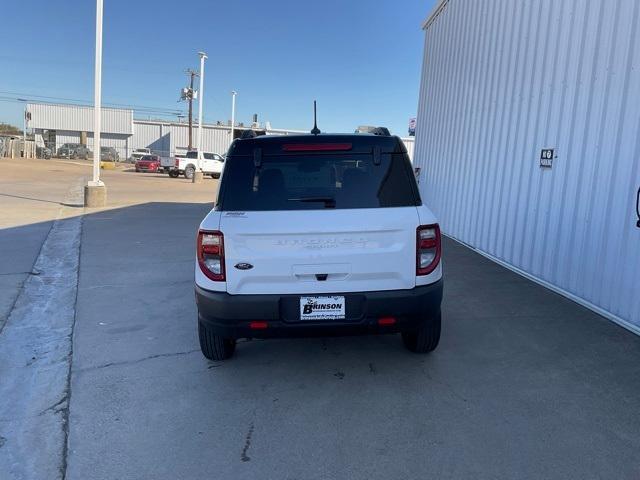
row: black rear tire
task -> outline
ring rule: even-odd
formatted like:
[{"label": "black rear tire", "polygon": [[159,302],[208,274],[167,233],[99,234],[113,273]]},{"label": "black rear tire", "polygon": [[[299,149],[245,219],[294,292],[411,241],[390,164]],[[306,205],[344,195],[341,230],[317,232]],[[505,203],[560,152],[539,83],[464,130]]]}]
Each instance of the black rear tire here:
[{"label": "black rear tire", "polygon": [[176,170],[170,170],[169,172],[169,176],[172,178],[177,178],[179,176],[179,172]]},{"label": "black rear tire", "polygon": [[198,329],[200,346],[203,354],[208,360],[221,361],[227,359],[233,356],[236,346],[236,340],[225,338],[215,334],[205,325],[198,321]]},{"label": "black rear tire", "polygon": [[402,334],[403,343],[408,350],[415,353],[429,353],[436,349],[439,343],[441,332],[441,313],[438,313],[435,317],[427,319],[418,331],[404,332]]}]

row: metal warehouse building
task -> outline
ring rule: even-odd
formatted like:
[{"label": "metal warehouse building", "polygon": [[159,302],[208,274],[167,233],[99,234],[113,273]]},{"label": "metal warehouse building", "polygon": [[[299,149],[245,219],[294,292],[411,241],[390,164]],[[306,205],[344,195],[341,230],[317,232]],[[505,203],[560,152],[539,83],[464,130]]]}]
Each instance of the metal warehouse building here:
[{"label": "metal warehouse building", "polygon": [[640,0],[473,0],[441,0],[424,24],[425,42],[414,165],[420,167],[420,183],[424,198],[438,216],[445,233],[513,269],[573,299],[640,334],[640,231],[636,209],[640,186]]},{"label": "metal warehouse building", "polygon": [[[106,108],[102,108],[102,123],[101,146],[115,148],[123,160],[129,157],[136,148],[149,148],[156,153],[165,156],[172,156],[178,153],[185,153],[188,147],[188,125],[184,123],[149,120],[133,120],[133,110]],[[28,127],[34,130],[37,145],[46,145],[56,150],[65,143],[80,143],[86,145],[93,151],[93,108],[88,106],[31,103],[26,106],[30,117]],[[222,154],[227,150],[231,142],[231,127],[223,125],[203,125],[203,150]],[[267,130],[267,134],[291,134],[300,132],[292,130]],[[196,143],[197,125],[193,129],[193,142]],[[236,127],[236,134],[241,133],[242,128]]]},{"label": "metal warehouse building", "polygon": [[[122,160],[127,159],[136,148],[150,148],[153,152],[163,156],[171,156],[188,151],[188,124],[184,123],[134,119],[134,110],[102,108],[102,124],[101,147],[114,147]],[[93,151],[93,107],[42,103],[29,103],[26,110],[31,118],[28,123],[28,127],[34,130],[36,142],[39,146],[46,145],[55,151],[65,143],[78,143],[86,145]],[[231,142],[231,127],[226,125],[205,125],[203,127],[203,151],[221,153],[226,152]],[[268,126],[263,127],[256,125],[252,127],[235,127],[235,136],[240,135],[243,129],[252,128],[262,131],[269,135],[284,135],[300,133],[308,133],[299,130],[283,129],[273,129]],[[413,153],[414,137],[403,139],[411,157]],[[193,143],[196,143],[198,129],[196,124],[193,129]]]},{"label": "metal warehouse building", "polygon": [[[46,143],[54,151],[65,143],[80,143],[88,146],[93,150],[93,108],[73,105],[67,105],[28,103],[26,110],[30,118],[27,126],[34,130],[36,142],[40,147]],[[133,110],[102,108],[102,126],[103,134],[101,144],[106,147],[115,147],[119,151],[121,156],[128,151],[130,140],[134,132]]]}]

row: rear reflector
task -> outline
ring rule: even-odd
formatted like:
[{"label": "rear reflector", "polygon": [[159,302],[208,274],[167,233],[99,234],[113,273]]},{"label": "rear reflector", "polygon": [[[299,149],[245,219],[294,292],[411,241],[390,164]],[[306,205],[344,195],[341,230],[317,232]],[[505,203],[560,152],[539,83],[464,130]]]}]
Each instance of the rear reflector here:
[{"label": "rear reflector", "polygon": [[396,319],[393,317],[382,317],[378,319],[378,324],[381,326],[388,326],[393,325],[396,323]]},{"label": "rear reflector", "polygon": [[281,147],[285,151],[300,152],[309,151],[346,151],[352,149],[352,143],[323,143],[321,144],[285,144]]},{"label": "rear reflector", "polygon": [[268,323],[263,321],[252,321],[254,322],[250,322],[250,328],[256,330],[263,329],[267,329],[268,327]]}]

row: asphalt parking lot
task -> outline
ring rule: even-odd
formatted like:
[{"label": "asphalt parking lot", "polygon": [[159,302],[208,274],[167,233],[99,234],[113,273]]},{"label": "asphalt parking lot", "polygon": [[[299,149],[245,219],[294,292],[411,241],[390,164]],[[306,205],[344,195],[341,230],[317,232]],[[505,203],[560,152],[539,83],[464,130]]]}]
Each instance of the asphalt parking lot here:
[{"label": "asphalt parking lot", "polygon": [[225,363],[207,362],[199,352],[193,287],[194,238],[197,225],[212,205],[218,181],[210,179],[195,185],[186,180],[117,170],[104,172],[110,206],[94,212],[81,208],[80,189],[91,171],[88,166],[71,162],[0,160],[0,252],[0,478],[131,479],[469,479],[605,479],[640,479],[640,339],[599,316],[507,270],[450,239],[444,243],[445,289],[442,344],[431,356],[407,353],[397,336],[252,341],[239,343],[236,357]]}]

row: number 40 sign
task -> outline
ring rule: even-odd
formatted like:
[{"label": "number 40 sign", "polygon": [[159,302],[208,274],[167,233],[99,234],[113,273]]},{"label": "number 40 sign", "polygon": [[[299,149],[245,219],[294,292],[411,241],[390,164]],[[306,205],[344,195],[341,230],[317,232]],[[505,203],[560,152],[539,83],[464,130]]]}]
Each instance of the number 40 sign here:
[{"label": "number 40 sign", "polygon": [[543,149],[541,150],[540,161],[540,167],[545,168],[552,168],[554,157],[555,159],[555,150],[553,149]]}]

